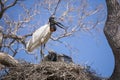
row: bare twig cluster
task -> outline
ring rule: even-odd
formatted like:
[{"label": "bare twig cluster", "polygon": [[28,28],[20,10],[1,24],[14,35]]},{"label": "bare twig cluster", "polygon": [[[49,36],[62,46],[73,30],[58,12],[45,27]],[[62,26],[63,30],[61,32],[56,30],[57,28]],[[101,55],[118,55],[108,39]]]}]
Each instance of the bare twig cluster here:
[{"label": "bare twig cluster", "polygon": [[[33,19],[33,17],[37,15],[38,13],[39,15],[39,11],[37,9],[37,4],[36,6],[35,4],[33,9],[27,9],[25,5],[22,3],[17,4],[22,8],[23,11],[26,11],[22,14],[19,14],[19,16],[18,21],[13,20],[8,14],[5,14],[3,18],[4,22],[5,26],[6,24],[6,29],[3,30],[3,42],[1,51],[6,52],[6,48],[7,49],[14,54],[11,56],[15,56],[21,49],[25,49],[26,45],[26,38],[30,36],[32,36],[32,34],[33,32],[28,33],[24,34],[20,35],[22,34],[17,34],[21,31],[19,30],[22,29],[26,28],[26,26],[28,26],[30,27],[28,28],[33,27],[37,24],[33,25],[29,24]],[[21,44],[24,46],[20,48],[19,45]],[[14,46],[18,46],[17,47],[15,50]],[[28,29],[27,27],[26,31]],[[32,14],[31,12],[32,10]]]},{"label": "bare twig cluster", "polygon": [[0,8],[1,6],[0,13],[0,19],[1,19],[5,11],[16,4],[18,0],[13,0],[15,1],[10,4],[6,6],[5,5],[8,0],[0,0]]}]

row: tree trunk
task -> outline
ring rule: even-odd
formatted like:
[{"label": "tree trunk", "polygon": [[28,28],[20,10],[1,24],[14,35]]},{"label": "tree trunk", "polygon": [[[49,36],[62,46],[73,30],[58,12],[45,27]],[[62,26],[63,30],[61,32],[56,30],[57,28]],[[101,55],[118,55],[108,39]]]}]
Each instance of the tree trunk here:
[{"label": "tree trunk", "polygon": [[115,60],[115,68],[113,73],[109,80],[120,80],[120,5],[117,0],[106,0],[108,15],[107,16],[107,20],[104,28],[104,32],[107,39],[109,43],[109,44],[111,47],[114,54]]}]

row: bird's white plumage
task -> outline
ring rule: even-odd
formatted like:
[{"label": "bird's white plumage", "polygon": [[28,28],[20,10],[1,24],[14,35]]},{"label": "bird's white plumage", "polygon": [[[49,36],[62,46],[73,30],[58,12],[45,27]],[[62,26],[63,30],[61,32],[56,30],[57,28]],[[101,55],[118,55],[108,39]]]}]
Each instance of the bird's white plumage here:
[{"label": "bird's white plumage", "polygon": [[43,26],[42,26],[33,33],[32,37],[28,42],[26,46],[27,51],[31,52],[36,48],[42,45],[43,44],[45,44],[49,39],[52,33],[50,30],[50,24],[49,23],[47,24]]}]

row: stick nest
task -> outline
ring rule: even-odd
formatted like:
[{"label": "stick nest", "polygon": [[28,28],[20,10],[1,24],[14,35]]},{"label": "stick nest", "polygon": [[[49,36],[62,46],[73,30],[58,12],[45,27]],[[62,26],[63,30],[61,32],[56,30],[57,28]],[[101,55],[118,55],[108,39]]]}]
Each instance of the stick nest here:
[{"label": "stick nest", "polygon": [[68,64],[63,62],[43,62],[39,64],[37,64],[21,63],[21,65],[17,67],[12,67],[8,69],[7,68],[7,73],[4,73],[4,76],[3,73],[0,79],[3,80],[103,80],[99,77],[96,77],[94,74],[83,67],[80,66],[73,63]]}]

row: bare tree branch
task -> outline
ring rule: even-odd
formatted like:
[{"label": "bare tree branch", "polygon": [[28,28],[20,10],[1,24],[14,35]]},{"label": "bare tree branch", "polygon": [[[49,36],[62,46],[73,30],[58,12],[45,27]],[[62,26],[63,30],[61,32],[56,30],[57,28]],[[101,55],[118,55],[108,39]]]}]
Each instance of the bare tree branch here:
[{"label": "bare tree branch", "polygon": [[24,45],[25,48],[26,46],[26,44],[25,39],[33,34],[31,33],[32,34],[27,34],[23,36],[19,36],[12,34],[3,34],[3,38],[5,39],[10,38],[8,39],[13,39],[9,44],[7,43],[9,45],[5,45],[2,47],[7,47],[15,54],[12,56],[15,56],[17,52],[17,50],[15,50],[10,46],[16,41]]},{"label": "bare tree branch", "polygon": [[17,3],[18,0],[13,0],[15,1],[7,6],[5,6],[5,1],[3,4],[2,0],[0,0],[1,9],[0,14],[0,19],[1,19],[5,11],[9,8],[13,6]]},{"label": "bare tree branch", "polygon": [[15,5],[16,4],[18,0],[15,0],[15,1],[3,9],[5,9],[6,10],[11,7]]},{"label": "bare tree branch", "polygon": [[6,53],[0,52],[0,64],[1,64],[7,67],[17,67],[19,63],[18,62],[18,61],[13,58],[13,57]]}]

